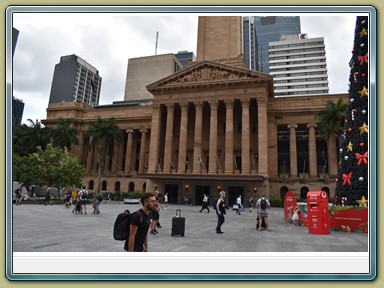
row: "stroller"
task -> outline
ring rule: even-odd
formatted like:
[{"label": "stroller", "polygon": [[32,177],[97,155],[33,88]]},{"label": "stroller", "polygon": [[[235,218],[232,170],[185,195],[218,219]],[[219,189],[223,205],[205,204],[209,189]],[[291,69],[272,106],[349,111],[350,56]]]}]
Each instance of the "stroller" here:
[{"label": "stroller", "polygon": [[[259,211],[257,212],[256,225],[256,230],[260,229],[259,228],[259,219],[260,221]],[[262,224],[260,228],[261,229],[265,230],[266,228],[265,220],[263,218],[262,223]]]},{"label": "stroller", "polygon": [[81,204],[79,200],[75,199],[73,201],[74,206],[75,205],[72,211],[72,213],[73,213],[77,214],[81,212]]}]

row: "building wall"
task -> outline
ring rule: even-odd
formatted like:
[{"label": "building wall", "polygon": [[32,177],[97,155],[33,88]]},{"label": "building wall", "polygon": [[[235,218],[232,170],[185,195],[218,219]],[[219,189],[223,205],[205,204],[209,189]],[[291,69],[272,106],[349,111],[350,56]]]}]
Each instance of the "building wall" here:
[{"label": "building wall", "polygon": [[315,95],[328,94],[328,77],[325,51],[324,38],[322,37],[307,39],[308,38],[300,39],[295,35],[297,39],[272,42],[269,43],[269,55],[270,73],[274,78],[274,89],[275,97],[307,95]]},{"label": "building wall", "polygon": [[147,85],[177,72],[183,68],[180,62],[173,54],[165,54],[163,55],[158,55],[136,58],[132,58],[128,60],[127,73],[124,100],[134,100],[153,99],[153,95],[146,90]]}]

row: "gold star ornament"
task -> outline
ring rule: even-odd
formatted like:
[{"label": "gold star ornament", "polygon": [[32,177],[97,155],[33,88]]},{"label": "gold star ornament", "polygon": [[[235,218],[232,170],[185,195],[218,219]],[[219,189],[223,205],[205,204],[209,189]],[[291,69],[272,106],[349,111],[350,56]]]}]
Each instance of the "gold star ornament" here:
[{"label": "gold star ornament", "polygon": [[366,125],[365,121],[362,126],[359,127],[360,132],[361,133],[359,134],[368,133],[368,125]]},{"label": "gold star ornament", "polygon": [[351,140],[347,146],[347,151],[350,152],[348,151],[352,152],[353,146],[353,144],[351,142]]},{"label": "gold star ornament", "polygon": [[365,37],[363,36],[367,36],[367,31],[364,27],[361,31],[360,33],[359,31],[360,38]]},{"label": "gold star ornament", "polygon": [[364,86],[362,90],[359,91],[359,93],[361,96],[360,97],[368,96],[368,89]]},{"label": "gold star ornament", "polygon": [[368,201],[367,199],[366,201],[364,194],[360,200],[357,200],[355,201],[359,203],[359,207],[367,207]]}]

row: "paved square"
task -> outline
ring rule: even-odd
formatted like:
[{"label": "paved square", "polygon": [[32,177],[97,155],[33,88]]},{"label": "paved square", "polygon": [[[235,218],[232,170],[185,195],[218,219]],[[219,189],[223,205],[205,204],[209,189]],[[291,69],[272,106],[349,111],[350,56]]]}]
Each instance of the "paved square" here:
[{"label": "paved square", "polygon": [[[215,229],[218,218],[210,206],[210,213],[203,212],[199,214],[200,206],[172,205],[166,210],[162,209],[160,213],[160,222],[163,228],[158,228],[159,234],[155,235],[149,234],[149,251],[154,252],[368,252],[368,234],[333,232],[329,235],[320,235],[308,234],[308,227],[299,227],[283,222],[283,208],[272,208],[269,215],[271,232],[263,231],[259,232],[255,230],[256,220],[256,213],[246,210],[239,216],[233,210],[228,210],[222,229],[225,234],[216,234]],[[92,213],[93,209],[91,205],[87,205],[87,215],[72,213],[72,208],[67,208],[58,204],[45,206],[40,204],[24,204],[20,206],[13,205],[13,252],[124,252],[123,247],[124,242],[114,240],[112,236],[112,229],[116,215],[127,209],[133,212],[142,206],[131,204],[125,204],[118,202],[103,203],[99,206],[101,213],[97,215]],[[171,225],[176,209],[181,209],[182,216],[186,218],[186,226],[185,237],[171,236]]]}]

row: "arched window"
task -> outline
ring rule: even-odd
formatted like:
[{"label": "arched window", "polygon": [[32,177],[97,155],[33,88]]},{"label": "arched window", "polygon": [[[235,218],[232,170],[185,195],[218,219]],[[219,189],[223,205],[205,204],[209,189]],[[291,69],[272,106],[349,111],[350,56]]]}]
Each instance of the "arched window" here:
[{"label": "arched window", "polygon": [[330,199],[330,191],[328,187],[324,187],[322,188],[321,189],[321,190],[326,192],[328,196],[328,199]]},{"label": "arched window", "polygon": [[305,187],[305,186],[301,188],[300,193],[300,198],[305,199],[306,199],[307,195],[307,194],[309,191],[308,187]]},{"label": "arched window", "polygon": [[129,185],[129,190],[128,188],[129,191],[127,192],[134,192],[135,188],[135,186],[134,182],[130,182]]},{"label": "arched window", "polygon": [[120,182],[118,181],[116,181],[114,187],[114,191],[117,192],[115,191],[120,191]]},{"label": "arched window", "polygon": [[280,197],[283,201],[285,196],[288,191],[288,187],[284,186],[280,188]]},{"label": "arched window", "polygon": [[88,190],[94,190],[94,181],[92,180],[91,179],[88,183]]},{"label": "arched window", "polygon": [[102,181],[101,190],[103,191],[107,191],[107,181],[103,180],[105,181]]}]

